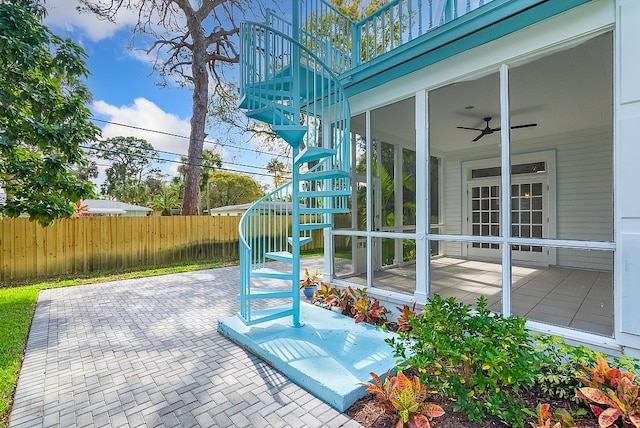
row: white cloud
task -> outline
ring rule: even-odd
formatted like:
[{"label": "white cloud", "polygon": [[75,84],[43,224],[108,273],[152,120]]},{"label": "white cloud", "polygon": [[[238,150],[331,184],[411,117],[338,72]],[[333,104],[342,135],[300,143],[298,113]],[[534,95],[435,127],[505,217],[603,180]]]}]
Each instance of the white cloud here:
[{"label": "white cloud", "polygon": [[[102,134],[103,139],[119,136],[131,136],[147,140],[155,149],[185,155],[187,154],[189,139],[180,137],[188,137],[190,133],[190,122],[188,118],[182,119],[175,115],[164,111],[154,103],[144,98],[135,98],[133,105],[120,107],[111,105],[104,101],[97,101],[93,103],[93,111],[99,116],[112,123],[108,123],[103,127]],[[158,131],[160,132],[151,132],[146,130]]]},{"label": "white cloud", "polygon": [[[155,63],[158,57],[155,51],[149,53],[146,49],[140,48],[136,48],[132,49],[128,49],[126,52],[127,56],[130,58],[140,62],[145,63],[152,65]],[[161,59],[163,58],[158,58]]]},{"label": "white cloud", "polygon": [[[81,14],[76,8],[79,2],[67,0],[46,0],[47,16],[44,23],[54,30],[59,29],[64,30],[77,43],[86,47],[85,38],[95,42],[99,42],[112,39],[117,32],[121,30],[131,31],[138,22],[140,10],[131,10],[121,7],[117,14],[115,22],[97,18],[95,14],[87,12]],[[168,57],[166,52],[155,49],[151,52],[146,51],[152,46],[153,38],[149,36],[138,34],[135,39],[135,46],[129,46],[131,33],[129,37],[119,38],[118,44],[127,46],[122,53],[132,59],[153,66],[157,60],[162,61]],[[154,23],[160,18],[151,18],[151,28],[157,33],[165,33],[166,29]],[[182,17],[179,13],[173,23],[178,28],[184,28],[180,21]],[[176,86],[180,86],[174,77],[170,76],[166,79]]]},{"label": "white cloud", "polygon": [[[171,177],[178,175],[177,169],[180,164],[180,155],[187,157],[190,131],[190,118],[179,118],[174,114],[166,112],[154,103],[144,98],[136,98],[131,106],[115,106],[103,101],[97,101],[93,103],[92,109],[96,116],[108,122],[102,127],[102,140],[118,136],[130,136],[143,139],[152,144],[155,149],[176,154],[160,153],[160,157],[169,161],[161,165],[162,170]],[[228,161],[232,158],[229,152],[222,146],[214,146],[206,143],[204,149],[213,149],[222,156],[223,160]],[[101,175],[97,181],[105,180],[101,170]],[[102,159],[99,163],[106,163]]]},{"label": "white cloud", "polygon": [[[187,156],[189,139],[184,137],[188,137],[190,133],[190,119],[183,119],[173,114],[166,112],[154,103],[144,98],[135,98],[133,105],[123,106],[115,106],[103,101],[97,101],[93,103],[92,109],[95,115],[109,122],[102,127],[102,138],[104,139],[120,136],[130,136],[143,139],[150,143],[155,149],[178,154],[172,155],[160,152],[160,157],[173,162],[167,162],[159,165],[163,173],[171,177],[178,175],[177,167],[181,164],[174,162],[180,160],[180,155]],[[100,174],[96,182],[101,183],[105,180],[104,170],[109,163],[104,160],[99,160],[100,168]]]},{"label": "white cloud", "polygon": [[[145,27],[159,33],[167,32],[167,29],[158,23],[163,19],[156,8],[145,7],[142,11],[135,7],[120,6],[113,22],[105,19],[99,19],[93,12],[79,12],[77,8],[79,4],[79,0],[47,0],[46,5],[47,15],[44,23],[51,28],[63,29],[68,32],[75,34],[77,38],[88,37],[91,41],[96,42],[110,38],[118,31],[124,29],[130,30],[137,24],[139,19],[146,21]],[[170,28],[168,32],[170,34],[177,29],[182,30],[185,26],[184,17],[174,5],[168,14],[164,17]]]},{"label": "white cloud", "polygon": [[86,36],[93,41],[99,41],[110,37],[119,30],[125,28],[132,28],[137,21],[138,17],[136,11],[126,10],[122,9],[118,14],[116,23],[105,20],[98,19],[94,13],[81,13],[77,11],[78,2],[66,0],[48,0],[46,4],[47,16],[44,23],[51,28],[59,28],[72,33],[79,33]]}]

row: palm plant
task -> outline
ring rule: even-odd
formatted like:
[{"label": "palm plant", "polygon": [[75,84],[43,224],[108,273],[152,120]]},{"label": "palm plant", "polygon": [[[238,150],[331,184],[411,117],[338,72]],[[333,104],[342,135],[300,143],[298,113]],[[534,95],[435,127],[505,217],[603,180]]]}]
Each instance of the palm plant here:
[{"label": "palm plant", "polygon": [[173,188],[164,188],[159,195],[155,196],[151,203],[149,204],[151,208],[160,210],[162,211],[161,216],[171,216],[171,209],[175,208],[179,208],[181,203]]}]

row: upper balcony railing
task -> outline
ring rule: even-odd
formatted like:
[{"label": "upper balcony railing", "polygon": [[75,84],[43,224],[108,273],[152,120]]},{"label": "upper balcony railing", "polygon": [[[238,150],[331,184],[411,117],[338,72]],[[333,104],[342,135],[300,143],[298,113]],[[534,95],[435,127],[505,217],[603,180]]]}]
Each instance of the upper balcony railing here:
[{"label": "upper balcony railing", "polygon": [[359,41],[359,53],[354,54],[354,63],[359,64],[365,63],[410,42],[427,33],[435,28],[452,21],[492,1],[493,0],[395,0],[386,5],[357,23],[354,33],[354,42]]},{"label": "upper balcony railing", "polygon": [[308,48],[337,74],[343,73],[357,66],[373,60],[416,39],[432,30],[467,14],[492,1],[493,0],[393,0],[375,12],[359,21],[354,21],[334,7],[326,0],[292,0],[293,21],[290,23],[272,13],[267,17],[267,23],[275,29],[293,37]]}]

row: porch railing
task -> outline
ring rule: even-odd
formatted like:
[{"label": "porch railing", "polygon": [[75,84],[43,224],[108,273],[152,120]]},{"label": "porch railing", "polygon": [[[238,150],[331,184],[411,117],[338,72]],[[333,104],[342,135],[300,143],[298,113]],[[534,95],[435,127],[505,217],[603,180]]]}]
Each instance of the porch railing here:
[{"label": "porch railing", "polygon": [[360,41],[360,52],[354,52],[354,63],[359,64],[368,62],[409,42],[427,33],[433,29],[467,14],[492,1],[491,0],[395,0],[355,24],[354,37]]},{"label": "porch railing", "polygon": [[[354,21],[334,7],[326,0],[293,0],[293,12],[298,14],[297,19],[300,24],[299,38],[301,43],[308,48],[337,74],[345,72],[359,65],[363,64],[410,42],[438,27],[470,13],[494,0],[394,0],[360,21]],[[292,36],[291,27],[282,26],[287,22],[279,18],[279,24],[273,28]]]}]

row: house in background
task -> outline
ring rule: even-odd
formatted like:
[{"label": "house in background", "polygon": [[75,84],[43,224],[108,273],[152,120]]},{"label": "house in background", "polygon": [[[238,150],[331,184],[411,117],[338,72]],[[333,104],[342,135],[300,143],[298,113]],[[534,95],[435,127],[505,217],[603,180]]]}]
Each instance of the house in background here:
[{"label": "house in background", "polygon": [[81,210],[83,215],[98,216],[149,216],[154,211],[150,208],[121,202],[112,200],[102,200],[88,199],[81,202],[81,206],[86,206],[86,209]]},{"label": "house in background", "polygon": [[[153,210],[146,207],[110,200],[101,200],[87,199],[78,203],[81,208],[81,215],[102,216],[149,216]],[[6,202],[6,194],[4,189],[0,188],[0,205]],[[28,217],[28,214],[22,214],[21,217]]]},{"label": "house in background", "polygon": [[[241,24],[241,106],[249,117],[268,123],[293,149],[292,183],[264,197],[263,201],[293,201],[293,227],[279,226],[259,203],[245,213],[241,222],[241,316],[248,325],[290,315],[299,326],[299,252],[314,228],[325,230],[325,280],[342,285],[368,286],[371,294],[392,304],[425,303],[429,295],[452,296],[471,304],[484,295],[492,311],[527,317],[529,328],[617,352],[640,355],[640,199],[637,195],[640,116],[640,1],[624,0],[395,0],[362,21],[354,22],[322,0],[293,1],[289,19],[270,14],[265,22]],[[289,297],[290,308],[266,315],[252,308],[257,299]],[[256,289],[253,278],[269,278],[281,282],[281,290]],[[289,269],[272,269],[272,260],[288,263]],[[274,229],[287,236],[282,241],[272,239]]]},{"label": "house in background", "polygon": [[214,208],[209,209],[209,214],[212,216],[241,216],[250,208],[253,203],[248,203],[246,204],[232,205]]}]

